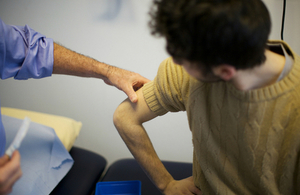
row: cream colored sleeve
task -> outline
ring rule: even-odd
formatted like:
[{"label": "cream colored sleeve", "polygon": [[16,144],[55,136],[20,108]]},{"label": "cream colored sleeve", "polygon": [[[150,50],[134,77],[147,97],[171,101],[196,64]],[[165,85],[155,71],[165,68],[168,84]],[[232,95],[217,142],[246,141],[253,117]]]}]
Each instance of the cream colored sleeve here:
[{"label": "cream colored sleeve", "polygon": [[150,109],[158,115],[162,115],[168,112],[168,111],[173,112],[184,111],[186,110],[185,105],[185,101],[187,98],[189,88],[190,78],[189,76],[181,66],[174,64],[172,58],[168,58],[162,62],[158,70],[157,75],[153,81],[144,85],[143,90],[144,98]]}]

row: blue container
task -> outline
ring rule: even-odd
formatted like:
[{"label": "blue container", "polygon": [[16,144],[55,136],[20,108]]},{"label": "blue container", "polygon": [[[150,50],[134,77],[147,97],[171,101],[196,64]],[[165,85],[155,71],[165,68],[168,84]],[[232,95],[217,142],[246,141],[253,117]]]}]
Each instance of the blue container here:
[{"label": "blue container", "polygon": [[95,195],[141,195],[141,182],[137,180],[133,180],[135,181],[122,181],[104,182],[99,182],[96,184],[96,188]]}]

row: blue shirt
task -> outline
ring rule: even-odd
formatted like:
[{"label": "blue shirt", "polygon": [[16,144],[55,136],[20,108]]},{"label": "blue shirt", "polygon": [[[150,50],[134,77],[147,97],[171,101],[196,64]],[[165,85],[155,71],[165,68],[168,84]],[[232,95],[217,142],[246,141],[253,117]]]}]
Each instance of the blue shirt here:
[{"label": "blue shirt", "polygon": [[[45,37],[45,36],[35,31],[28,26],[20,27],[22,26],[15,26],[7,25],[0,19],[0,79],[6,79],[12,77],[19,80],[24,80],[30,78],[40,78],[50,76],[52,75],[54,58],[53,57],[53,40]],[[0,119],[0,157],[4,155],[5,150],[6,138],[4,128],[2,122],[2,116]],[[1,109],[0,111],[0,116],[1,116]]]}]

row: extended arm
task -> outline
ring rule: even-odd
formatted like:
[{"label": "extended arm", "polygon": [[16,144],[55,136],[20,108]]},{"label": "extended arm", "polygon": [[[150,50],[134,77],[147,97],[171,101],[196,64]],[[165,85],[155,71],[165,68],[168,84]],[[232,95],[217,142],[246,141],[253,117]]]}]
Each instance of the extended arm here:
[{"label": "extended arm", "polygon": [[137,91],[138,99],[138,103],[132,103],[128,100],[126,100],[122,103],[120,105],[115,112],[114,117],[114,123],[119,132],[120,135],[135,158],[144,169],[148,175],[156,185],[164,194],[168,194],[172,195],[177,194],[200,194],[200,191],[195,186],[191,177],[184,180],[179,181],[175,181],[166,169],[158,157],[146,132],[142,124],[156,117],[156,116],[149,108],[145,101],[141,90]]},{"label": "extended arm", "polygon": [[35,31],[28,26],[15,26],[7,25],[0,19],[0,79],[6,79],[12,77],[16,79],[41,78],[51,76],[52,73],[57,74],[63,74],[86,77],[91,77],[103,79],[106,84],[112,85],[125,92],[133,103],[137,101],[135,90],[139,89],[145,83],[150,81],[136,73],[105,64],[70,50],[53,42],[54,41]]},{"label": "extended arm", "polygon": [[128,96],[132,102],[137,102],[137,97],[135,91],[143,86],[147,82],[149,82],[149,80],[136,73],[115,67],[98,61],[86,56],[79,54],[64,47],[58,44],[54,43],[54,57],[53,74],[62,74],[78,76],[85,77],[91,77],[103,79],[106,84],[112,85],[125,92]]}]

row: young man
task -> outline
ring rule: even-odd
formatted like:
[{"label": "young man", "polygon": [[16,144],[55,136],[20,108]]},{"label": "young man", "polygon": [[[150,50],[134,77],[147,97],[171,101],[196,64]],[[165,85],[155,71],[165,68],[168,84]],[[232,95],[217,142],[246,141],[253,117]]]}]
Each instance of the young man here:
[{"label": "young man", "polygon": [[[112,85],[125,92],[133,103],[137,101],[137,97],[135,90],[141,87],[145,83],[149,80],[138,74],[102,63],[90,58],[72,51],[52,42],[54,41],[35,31],[27,26],[21,27],[7,25],[0,20],[0,78],[4,79],[12,77],[16,79],[41,78],[49,76],[53,74],[62,74],[86,77],[92,77],[102,79],[107,85]],[[2,195],[10,193],[15,182],[21,177],[22,173],[20,166],[20,155],[18,151],[14,152],[11,158],[4,154],[6,140],[5,133],[1,118],[1,111],[0,114],[0,194]]]},{"label": "young man", "polygon": [[[144,86],[142,90],[138,91],[138,104],[133,104],[127,99],[118,107],[114,115],[114,123],[121,136],[134,156],[160,190],[165,194],[171,195],[190,194],[300,194],[300,170],[299,156],[300,152],[300,59],[284,41],[267,41],[270,30],[270,17],[267,9],[261,0],[155,0],[151,13],[152,19],[150,23],[153,34],[165,37],[167,42],[167,50],[172,57],[163,61],[154,80]],[[169,111],[171,112],[186,111],[190,128],[192,133],[194,149],[193,156],[193,176],[180,181],[175,181],[161,163],[142,124]]]}]

